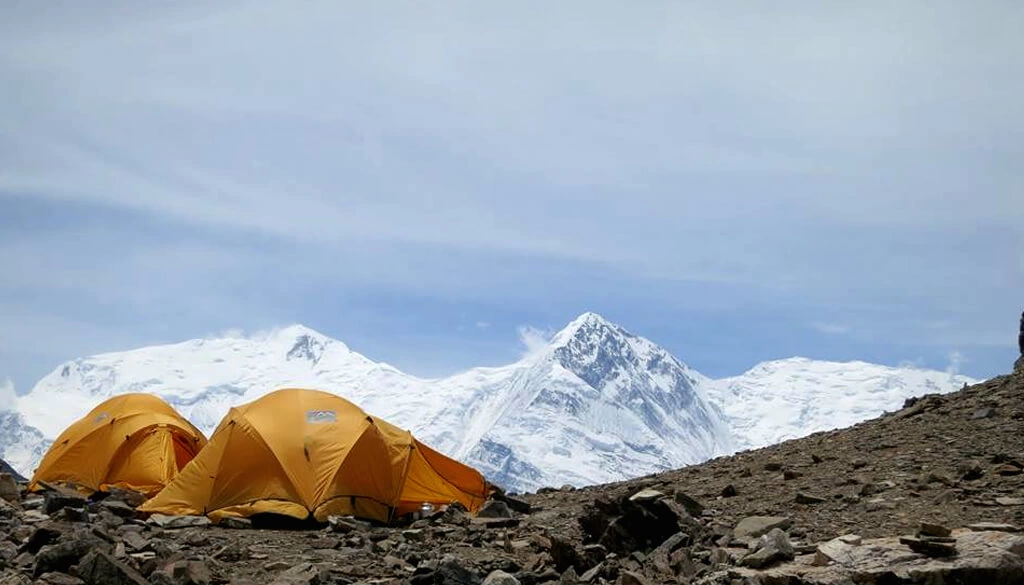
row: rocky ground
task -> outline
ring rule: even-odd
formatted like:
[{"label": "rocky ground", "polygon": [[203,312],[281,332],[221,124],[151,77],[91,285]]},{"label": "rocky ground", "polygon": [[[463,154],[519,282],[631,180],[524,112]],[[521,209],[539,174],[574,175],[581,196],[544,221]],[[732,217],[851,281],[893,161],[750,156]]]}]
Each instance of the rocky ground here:
[{"label": "rocky ground", "polygon": [[210,527],[205,518],[136,515],[132,494],[116,494],[97,502],[58,492],[25,496],[11,479],[0,483],[0,584],[283,584],[537,585],[544,582],[561,585],[756,584],[1024,584],[1024,422],[1024,372],[997,378],[951,395],[920,397],[899,411],[848,429],[827,432],[683,469],[614,484],[577,489],[559,488],[492,501],[476,518],[451,508],[404,526],[381,527],[347,518],[334,518],[328,526],[285,529],[254,528],[248,521]]}]

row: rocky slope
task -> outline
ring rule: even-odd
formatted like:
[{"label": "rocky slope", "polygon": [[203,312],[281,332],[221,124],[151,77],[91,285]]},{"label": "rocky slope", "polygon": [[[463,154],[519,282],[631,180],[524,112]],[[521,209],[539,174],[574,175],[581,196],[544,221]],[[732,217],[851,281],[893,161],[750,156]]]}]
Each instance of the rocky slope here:
[{"label": "rocky slope", "polygon": [[922,396],[893,413],[844,429],[830,431],[682,469],[622,482],[572,490],[546,489],[517,498],[500,497],[473,519],[451,508],[406,526],[374,527],[351,519],[335,518],[329,526],[293,530],[253,528],[246,522],[212,528],[201,518],[137,517],[122,495],[91,503],[58,494],[23,500],[0,480],[0,495],[13,501],[0,509],[0,583],[97,583],[318,585],[358,583],[428,585],[612,585],[696,584],[701,585],[769,585],[1018,584],[1024,582],[1024,379],[1020,374],[1000,377],[952,394]]}]

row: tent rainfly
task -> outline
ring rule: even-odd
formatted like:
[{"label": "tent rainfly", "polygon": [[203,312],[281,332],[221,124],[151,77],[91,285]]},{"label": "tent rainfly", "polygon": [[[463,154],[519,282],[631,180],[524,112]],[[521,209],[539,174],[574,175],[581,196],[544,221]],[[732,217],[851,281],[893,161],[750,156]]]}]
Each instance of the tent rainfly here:
[{"label": "tent rainfly", "polygon": [[249,403],[232,408],[211,436],[209,443],[162,492],[139,508],[142,512],[185,515],[205,514],[216,522],[226,517],[244,517],[265,513],[325,521],[329,515],[349,515],[386,522],[397,516],[419,509],[423,503],[441,505],[458,502],[475,512],[487,498],[490,487],[479,472],[432,449],[415,439],[410,433],[374,416],[335,394],[309,389],[280,389]]},{"label": "tent rainfly", "polygon": [[134,490],[151,496],[163,489],[206,443],[205,436],[162,399],[154,395],[141,393],[130,393],[116,396],[103,402],[60,434],[46,453],[31,480],[28,490],[37,491],[42,487],[41,482],[69,486],[87,494],[115,487]]}]

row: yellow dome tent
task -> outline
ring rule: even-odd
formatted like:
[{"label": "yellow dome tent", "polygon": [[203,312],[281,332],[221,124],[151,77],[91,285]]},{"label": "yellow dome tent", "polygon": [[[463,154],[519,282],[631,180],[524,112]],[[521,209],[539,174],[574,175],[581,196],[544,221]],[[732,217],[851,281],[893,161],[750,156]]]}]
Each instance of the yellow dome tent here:
[{"label": "yellow dome tent", "polygon": [[29,490],[39,490],[40,482],[69,485],[86,493],[105,490],[110,486],[134,490],[151,495],[161,490],[206,444],[205,436],[162,399],[150,394],[130,393],[109,398],[63,431],[49,448],[33,476]]},{"label": "yellow dome tent", "polygon": [[478,471],[443,455],[416,440],[410,433],[364,412],[358,406],[334,394],[316,390],[282,389],[230,410],[214,432],[208,445],[162,492],[139,508],[143,512],[170,514],[205,514],[216,522],[226,517],[245,517],[261,513],[281,514],[302,520],[311,516],[322,523],[331,515],[349,515],[382,521],[419,509],[424,501],[438,506],[458,501],[471,511],[476,511],[487,497],[489,486]]}]

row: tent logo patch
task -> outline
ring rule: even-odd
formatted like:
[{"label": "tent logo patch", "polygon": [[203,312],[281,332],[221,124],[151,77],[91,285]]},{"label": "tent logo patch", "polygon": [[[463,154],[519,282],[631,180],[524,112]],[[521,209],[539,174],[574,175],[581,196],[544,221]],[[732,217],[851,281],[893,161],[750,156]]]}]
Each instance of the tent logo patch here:
[{"label": "tent logo patch", "polygon": [[332,423],[337,421],[336,411],[332,410],[310,410],[306,412],[306,419],[308,423]]}]

